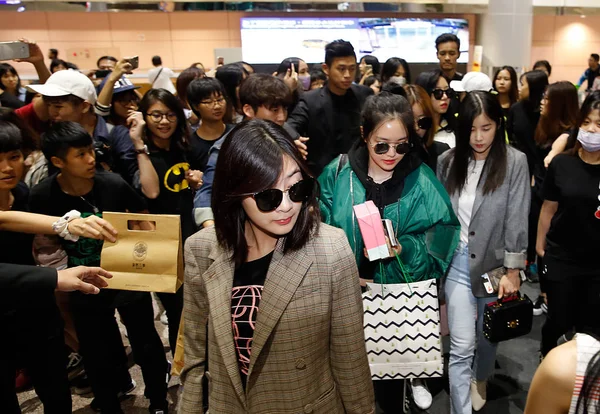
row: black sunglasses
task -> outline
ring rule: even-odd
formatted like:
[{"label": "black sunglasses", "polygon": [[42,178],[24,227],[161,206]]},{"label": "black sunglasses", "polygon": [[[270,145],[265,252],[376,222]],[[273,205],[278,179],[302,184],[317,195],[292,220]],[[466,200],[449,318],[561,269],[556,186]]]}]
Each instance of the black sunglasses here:
[{"label": "black sunglasses", "polygon": [[391,147],[395,147],[396,153],[401,155],[409,152],[413,145],[409,142],[404,142],[393,145],[383,142],[379,142],[381,143],[371,144],[371,145],[375,153],[380,155],[388,152]]},{"label": "black sunglasses", "polygon": [[435,88],[437,89],[433,89],[431,93],[436,100],[438,100],[442,99],[442,98],[445,93],[446,95],[449,99],[451,99],[455,97],[455,92],[452,88],[446,89]]},{"label": "black sunglasses", "polygon": [[431,117],[422,117],[417,120],[417,125],[419,129],[425,130],[429,130],[432,126],[433,122]]},{"label": "black sunglasses", "polygon": [[307,178],[300,181],[290,187],[286,192],[278,189],[269,189],[253,194],[247,194],[253,197],[259,210],[263,212],[271,212],[278,208],[282,201],[283,200],[284,192],[288,193],[289,197],[292,202],[306,202],[316,193],[317,183],[315,179],[311,178]]}]

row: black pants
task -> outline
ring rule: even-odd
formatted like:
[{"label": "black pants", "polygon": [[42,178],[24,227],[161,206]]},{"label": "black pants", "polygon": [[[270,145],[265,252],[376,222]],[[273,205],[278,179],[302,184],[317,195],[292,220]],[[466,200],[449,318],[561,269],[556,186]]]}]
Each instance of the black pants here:
[{"label": "black pants", "polygon": [[548,303],[548,313],[546,321],[542,329],[542,355],[546,355],[549,351],[555,347],[560,336],[574,329],[578,332],[588,332],[600,334],[600,320],[598,316],[598,310],[600,306],[600,269],[597,264],[584,266],[577,262],[569,262],[547,255],[544,258],[544,266],[542,270],[546,277],[545,285]]},{"label": "black pants", "polygon": [[[530,263],[534,263],[537,255],[536,250],[536,244],[538,224],[540,214],[543,201],[538,194],[539,194],[539,189],[537,192],[533,187],[531,191],[531,195],[530,210],[528,220],[528,238],[527,261]],[[540,272],[539,267],[537,272]]]},{"label": "black pants", "polygon": [[48,293],[50,301],[44,301],[47,305],[38,307],[29,302],[27,306],[34,306],[23,310],[18,309],[0,316],[0,324],[2,331],[2,338],[0,342],[0,413],[17,414],[21,413],[15,390],[15,375],[18,364],[26,369],[32,380],[35,390],[43,405],[45,414],[55,414],[71,413],[72,409],[71,394],[66,369],[67,364],[62,321],[52,292]]},{"label": "black pants", "polygon": [[[117,395],[131,380],[126,364],[126,356],[120,333],[115,317],[115,308],[106,306],[86,306],[79,303],[73,303],[72,308],[75,326],[80,343],[80,353],[83,357],[84,365],[93,391],[98,404],[103,413],[122,413]],[[150,399],[151,406],[156,405],[162,406],[166,401],[167,387],[166,380],[167,364],[161,339],[155,330],[152,304],[150,294],[142,294],[139,299],[117,307],[127,331],[135,362],[141,367],[145,388],[145,396]]]},{"label": "black pants", "polygon": [[184,287],[183,286],[175,293],[157,293],[157,295],[165,309],[168,321],[168,325],[169,343],[172,355],[175,353],[178,334],[183,308],[183,291]]}]

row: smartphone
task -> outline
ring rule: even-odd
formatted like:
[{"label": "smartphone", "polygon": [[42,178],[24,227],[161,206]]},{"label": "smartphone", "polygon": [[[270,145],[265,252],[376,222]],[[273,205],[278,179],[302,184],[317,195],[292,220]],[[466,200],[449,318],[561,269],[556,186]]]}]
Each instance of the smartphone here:
[{"label": "smartphone", "polygon": [[99,79],[104,78],[110,74],[112,72],[109,70],[97,70],[95,73],[96,80],[97,79]]},{"label": "smartphone", "polygon": [[398,246],[398,242],[396,238],[395,233],[392,222],[390,219],[382,219],[385,234],[388,238],[391,246],[394,247]]},{"label": "smartphone", "polygon": [[139,56],[133,56],[135,57],[125,59],[131,64],[132,68],[133,69],[131,70],[136,69],[139,67]]},{"label": "smartphone", "polygon": [[372,71],[372,65],[368,64],[366,65],[365,66],[365,73],[369,71],[373,72]]},{"label": "smartphone", "polygon": [[29,49],[29,44],[22,42],[0,42],[0,60],[10,60],[27,58],[30,56]]}]

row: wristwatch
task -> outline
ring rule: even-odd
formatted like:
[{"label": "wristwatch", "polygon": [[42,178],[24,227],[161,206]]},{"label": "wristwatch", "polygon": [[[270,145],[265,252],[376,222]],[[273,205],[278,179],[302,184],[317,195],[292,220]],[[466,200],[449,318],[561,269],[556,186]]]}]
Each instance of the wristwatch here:
[{"label": "wristwatch", "polygon": [[134,149],[134,153],[137,155],[142,154],[150,155],[150,153],[146,144],[145,146],[144,144],[143,148],[139,149]]}]

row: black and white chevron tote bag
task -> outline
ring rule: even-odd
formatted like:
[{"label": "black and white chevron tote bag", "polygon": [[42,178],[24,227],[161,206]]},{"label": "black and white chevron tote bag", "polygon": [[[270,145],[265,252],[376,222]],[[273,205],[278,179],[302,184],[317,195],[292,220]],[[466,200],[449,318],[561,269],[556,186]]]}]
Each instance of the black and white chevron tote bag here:
[{"label": "black and white chevron tote bag", "polygon": [[364,328],[367,352],[373,380],[441,377],[443,373],[443,360],[441,346],[439,307],[436,280],[431,280],[397,284],[385,284],[367,283],[367,291],[363,294]]}]

